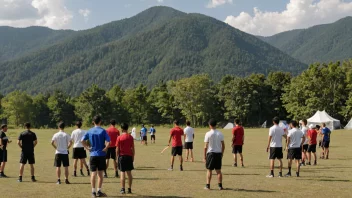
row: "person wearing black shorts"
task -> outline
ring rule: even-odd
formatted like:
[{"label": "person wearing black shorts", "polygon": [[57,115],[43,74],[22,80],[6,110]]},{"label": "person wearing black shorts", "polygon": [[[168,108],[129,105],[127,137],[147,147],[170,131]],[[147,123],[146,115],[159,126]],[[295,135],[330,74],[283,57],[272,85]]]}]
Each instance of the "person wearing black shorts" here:
[{"label": "person wearing black shorts", "polygon": [[244,129],[241,125],[241,123],[240,119],[236,118],[234,122],[235,126],[232,131],[232,148],[233,148],[232,152],[234,156],[234,167],[237,167],[237,154],[240,154],[241,166],[244,167],[243,156],[242,152],[244,143]]},{"label": "person wearing black shorts", "polygon": [[81,142],[81,140],[85,134],[87,132],[81,129],[82,125],[82,123],[81,121],[77,121],[76,124],[76,129],[72,132],[71,137],[71,138],[73,142],[73,152],[72,157],[74,160],[74,172],[73,176],[76,177],[77,175],[77,167],[78,159],[80,162],[80,172],[81,176],[84,176],[83,169],[83,165],[84,165],[87,171],[87,174],[89,177],[90,173],[86,160],[87,156],[86,151]]},{"label": "person wearing black shorts", "polygon": [[218,182],[218,186],[219,190],[223,190],[222,181],[222,174],[221,170],[222,166],[222,159],[224,152],[225,148],[224,137],[222,133],[216,129],[217,123],[214,119],[210,119],[209,123],[210,131],[206,133],[204,141],[205,142],[204,153],[204,157],[203,161],[206,163],[207,175],[206,181],[206,185],[204,189],[209,190],[210,190],[210,186],[212,175],[212,171],[215,170],[217,174]]},{"label": "person wearing black shorts", "polygon": [[168,140],[168,145],[169,147],[172,140],[171,161],[170,159],[171,165],[169,169],[167,170],[172,171],[173,171],[174,159],[177,154],[179,156],[180,164],[180,171],[183,171],[183,161],[182,152],[183,148],[182,143],[182,137],[184,134],[183,128],[179,127],[179,122],[180,121],[176,120],[174,122],[174,128],[171,129],[170,133],[169,142]]},{"label": "person wearing black shorts", "polygon": [[19,177],[18,182],[22,182],[22,178],[24,170],[25,164],[27,164],[27,161],[30,166],[31,172],[31,178],[32,182],[36,182],[36,180],[34,174],[34,166],[35,162],[34,149],[37,144],[37,137],[35,133],[30,130],[31,126],[31,124],[29,123],[25,123],[24,127],[25,126],[27,130],[21,133],[18,138],[18,142],[17,142],[22,151],[21,153]]},{"label": "person wearing black shorts", "polygon": [[53,136],[52,141],[52,145],[55,149],[56,150],[55,154],[55,158],[54,165],[56,167],[56,171],[58,178],[56,185],[57,184],[61,184],[61,166],[63,166],[65,170],[65,182],[66,184],[70,184],[69,180],[68,182],[69,169],[68,171],[69,165],[69,160],[68,151],[70,147],[71,147],[73,143],[70,136],[66,133],[64,132],[65,124],[64,122],[59,122],[58,127],[60,131]]},{"label": "person wearing black shorts", "polygon": [[314,160],[314,165],[317,165],[317,157],[316,153],[317,141],[318,132],[316,131],[318,130],[317,128],[321,126],[317,125],[310,124],[309,127],[310,129],[308,130],[307,137],[309,139],[308,144],[308,151],[307,149],[308,155],[308,161],[307,165],[311,165],[311,156],[313,152]]},{"label": "person wearing black shorts", "polygon": [[11,142],[6,135],[7,130],[7,126],[8,125],[4,124],[2,126],[1,124],[0,139],[0,178],[7,178],[7,177],[4,172],[5,166],[7,162],[7,144]]},{"label": "person wearing black shorts", "polygon": [[120,131],[114,126],[116,126],[116,122],[113,118],[111,121],[110,119],[110,126],[106,131],[110,138],[110,146],[106,154],[106,169],[104,172],[104,177],[106,178],[108,177],[107,170],[109,167],[109,162],[111,158],[113,162],[113,166],[116,178],[119,177],[117,166],[116,153],[116,141],[119,135],[120,135]]},{"label": "person wearing black shorts", "polygon": [[156,131],[153,125],[152,125],[149,132],[150,132],[151,138],[151,143],[155,144],[155,138],[156,140],[155,135]]},{"label": "person wearing black shorts", "polygon": [[184,130],[184,140],[185,144],[184,146],[186,150],[186,157],[185,161],[188,161],[189,153],[191,156],[191,160],[189,161],[193,162],[194,161],[193,152],[194,133],[194,129],[189,125],[191,125],[190,121],[187,121],[186,123],[187,127]]},{"label": "person wearing black shorts", "polygon": [[297,177],[299,177],[300,165],[300,161],[302,158],[302,146],[305,141],[305,137],[304,132],[303,132],[297,128],[299,124],[295,121],[291,121],[290,125],[291,129],[288,133],[287,138],[287,144],[286,149],[288,152],[287,156],[288,162],[288,166],[289,172],[284,176],[289,177],[291,176],[291,172],[292,160],[295,159],[297,169],[296,174]]}]

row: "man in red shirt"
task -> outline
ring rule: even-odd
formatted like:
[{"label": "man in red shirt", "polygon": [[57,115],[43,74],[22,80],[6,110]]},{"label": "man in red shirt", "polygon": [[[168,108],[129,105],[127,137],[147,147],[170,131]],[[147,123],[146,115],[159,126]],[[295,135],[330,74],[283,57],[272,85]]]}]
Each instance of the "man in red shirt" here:
[{"label": "man in red shirt", "polygon": [[109,160],[110,158],[113,159],[114,169],[115,173],[115,177],[118,177],[117,165],[116,158],[116,141],[118,137],[120,134],[119,130],[116,127],[115,129],[116,122],[113,118],[111,121],[110,119],[110,127],[106,130],[110,138],[111,142],[110,141],[110,146],[107,152],[106,157],[106,169],[104,172],[104,177],[107,178],[107,170],[109,166]]},{"label": "man in red shirt", "polygon": [[127,193],[130,194],[132,193],[131,187],[133,178],[131,172],[134,168],[133,164],[134,160],[135,153],[134,140],[132,136],[128,133],[128,124],[124,123],[121,125],[122,131],[122,135],[117,138],[116,143],[116,156],[118,156],[119,165],[119,169],[121,172],[121,176],[120,180],[122,188],[120,192],[122,193],[120,194],[125,194],[125,176],[126,178],[125,172],[127,172],[128,180],[128,184],[129,188]]},{"label": "man in red shirt", "polygon": [[309,161],[307,165],[311,165],[311,153],[313,153],[314,157],[314,165],[317,165],[316,147],[317,145],[317,136],[318,134],[316,128],[317,130],[317,126],[315,126],[312,124],[310,124],[307,136],[309,140],[308,145],[309,143],[308,150],[308,161]]},{"label": "man in red shirt", "polygon": [[241,155],[240,156],[241,163],[242,167],[244,167],[243,160],[242,150],[244,142],[244,130],[240,123],[240,121],[239,119],[235,119],[235,126],[232,131],[233,138],[232,139],[232,146],[233,150],[232,153],[234,154],[234,158],[235,164],[234,162],[234,167],[237,167],[237,154]]},{"label": "man in red shirt", "polygon": [[179,121],[177,120],[175,121],[174,122],[174,128],[171,129],[170,134],[168,146],[170,146],[171,139],[172,141],[171,162],[171,166],[168,170],[172,171],[173,170],[174,158],[177,154],[179,156],[180,162],[180,170],[183,171],[183,167],[182,165],[183,161],[182,154],[183,149],[182,142],[182,138],[181,138],[184,134],[183,128],[179,127]]}]

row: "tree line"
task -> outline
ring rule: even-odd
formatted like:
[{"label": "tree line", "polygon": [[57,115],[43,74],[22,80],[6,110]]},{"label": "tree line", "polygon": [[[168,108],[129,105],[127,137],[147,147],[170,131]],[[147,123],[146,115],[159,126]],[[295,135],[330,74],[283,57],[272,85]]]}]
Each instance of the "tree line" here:
[{"label": "tree line", "polygon": [[327,64],[314,63],[299,75],[294,77],[288,72],[272,72],[267,76],[260,74],[252,74],[246,77],[240,77],[229,75],[224,76],[219,83],[215,83],[208,74],[200,74],[174,81],[160,82],[149,91],[146,86],[141,84],[134,88],[128,89],[123,89],[117,85],[108,90],[103,89],[94,84],[85,90],[77,97],[72,97],[60,90],[49,93],[40,94],[32,96],[23,91],[18,90],[5,95],[0,95],[0,118],[7,118],[10,124],[18,126],[25,122],[29,121],[36,127],[55,127],[58,122],[63,121],[69,125],[78,120],[82,120],[86,126],[91,125],[91,118],[98,114],[104,117],[107,125],[109,119],[113,118],[121,122],[126,122],[136,124],[171,124],[174,119],[178,119],[182,122],[189,120],[196,126],[204,126],[210,117],[214,118],[220,121],[229,121],[235,118],[240,118],[245,126],[258,127],[265,121],[277,115],[282,119],[297,119],[309,118],[318,110],[326,110],[330,115],[346,122],[351,118],[352,114],[352,61],[338,62]]}]

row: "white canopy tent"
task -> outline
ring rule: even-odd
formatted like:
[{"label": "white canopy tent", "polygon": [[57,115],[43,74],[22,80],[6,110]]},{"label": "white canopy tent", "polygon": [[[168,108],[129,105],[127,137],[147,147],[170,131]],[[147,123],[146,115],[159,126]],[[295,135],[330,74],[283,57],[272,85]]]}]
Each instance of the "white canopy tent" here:
[{"label": "white canopy tent", "polygon": [[322,125],[320,124],[325,123],[327,127],[333,130],[335,129],[339,129],[341,126],[340,121],[334,118],[327,114],[325,110],[323,111],[317,111],[312,117],[307,120],[308,121],[308,125],[312,124],[315,125]]},{"label": "white canopy tent", "polygon": [[352,128],[352,118],[348,123],[344,128],[344,129],[351,130]]},{"label": "white canopy tent", "polygon": [[229,123],[222,129],[233,129],[234,128],[234,124],[233,123]]}]

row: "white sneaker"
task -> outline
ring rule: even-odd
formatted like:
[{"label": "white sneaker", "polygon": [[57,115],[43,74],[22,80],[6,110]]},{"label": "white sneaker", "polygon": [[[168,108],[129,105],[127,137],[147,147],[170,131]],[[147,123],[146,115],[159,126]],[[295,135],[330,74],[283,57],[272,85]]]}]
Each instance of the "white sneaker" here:
[{"label": "white sneaker", "polygon": [[173,171],[173,168],[169,168],[168,171]]},{"label": "white sneaker", "polygon": [[271,175],[267,175],[266,177],[269,178],[273,178],[275,176]]}]

